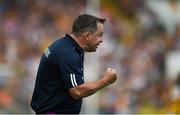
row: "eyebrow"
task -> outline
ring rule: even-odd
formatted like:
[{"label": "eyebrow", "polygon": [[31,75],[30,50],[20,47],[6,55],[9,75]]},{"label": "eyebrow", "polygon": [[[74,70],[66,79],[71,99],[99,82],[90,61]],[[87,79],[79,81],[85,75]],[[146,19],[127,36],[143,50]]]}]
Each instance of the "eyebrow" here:
[{"label": "eyebrow", "polygon": [[103,31],[99,31],[95,34],[98,36],[102,36],[104,32]]}]

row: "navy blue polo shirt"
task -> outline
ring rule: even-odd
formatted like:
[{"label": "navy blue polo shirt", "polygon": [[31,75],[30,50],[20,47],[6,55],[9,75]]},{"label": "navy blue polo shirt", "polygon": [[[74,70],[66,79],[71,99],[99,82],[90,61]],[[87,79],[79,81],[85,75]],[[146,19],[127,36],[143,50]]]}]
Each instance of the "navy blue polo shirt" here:
[{"label": "navy blue polo shirt", "polygon": [[83,68],[84,52],[83,50],[70,35],[66,34],[66,36],[56,41],[47,48],[42,55],[38,70],[36,79],[35,86],[31,102],[31,106],[36,113],[79,113],[81,108],[82,103],[82,99],[76,100],[71,97],[68,91],[69,88],[75,87],[79,85],[84,83],[83,72]]}]

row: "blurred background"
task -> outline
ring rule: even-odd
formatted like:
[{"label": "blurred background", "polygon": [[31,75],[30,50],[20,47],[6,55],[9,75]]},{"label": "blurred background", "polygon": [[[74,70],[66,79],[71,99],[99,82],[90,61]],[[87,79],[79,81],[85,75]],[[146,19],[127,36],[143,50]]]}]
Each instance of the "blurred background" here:
[{"label": "blurred background", "polygon": [[43,51],[53,42],[71,31],[72,22],[79,14],[88,13],[108,19],[105,25],[105,30],[103,38],[103,43],[99,48],[96,53],[86,53],[85,60],[85,81],[93,81],[99,78],[108,67],[112,67],[116,69],[118,74],[118,79],[115,84],[103,89],[97,93],[85,99],[81,113],[109,114],[128,113],[155,113],[167,114],[172,113],[180,113],[180,1],[176,0],[0,0],[0,113],[4,113],[8,114],[15,113],[34,113],[30,106],[30,102],[35,81],[38,65]]}]

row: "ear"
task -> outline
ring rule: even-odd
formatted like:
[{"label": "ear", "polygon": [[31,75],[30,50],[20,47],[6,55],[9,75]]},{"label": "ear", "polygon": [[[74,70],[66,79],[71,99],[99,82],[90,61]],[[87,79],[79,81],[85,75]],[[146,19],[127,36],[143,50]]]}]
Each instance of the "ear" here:
[{"label": "ear", "polygon": [[90,35],[90,32],[85,32],[83,35],[86,40],[88,40]]}]

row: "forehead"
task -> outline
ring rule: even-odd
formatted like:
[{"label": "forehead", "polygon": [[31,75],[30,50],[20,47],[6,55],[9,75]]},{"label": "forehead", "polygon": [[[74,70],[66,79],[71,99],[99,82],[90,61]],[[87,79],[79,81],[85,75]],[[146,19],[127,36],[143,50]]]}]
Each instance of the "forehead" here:
[{"label": "forehead", "polygon": [[104,26],[102,23],[98,22],[97,23],[97,32],[103,32]]}]

